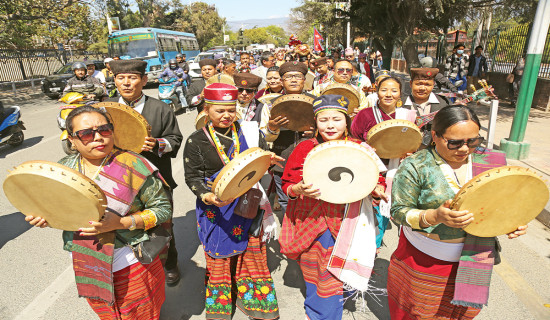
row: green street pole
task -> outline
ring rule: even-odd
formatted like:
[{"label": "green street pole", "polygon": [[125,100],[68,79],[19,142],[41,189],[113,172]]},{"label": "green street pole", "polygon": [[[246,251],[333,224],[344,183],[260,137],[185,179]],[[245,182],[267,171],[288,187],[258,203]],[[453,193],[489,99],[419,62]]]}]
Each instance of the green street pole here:
[{"label": "green street pole", "polygon": [[520,160],[528,157],[529,153],[530,144],[523,141],[535,90],[541,63],[542,56],[550,22],[550,0],[540,0],[537,9],[529,41],[525,63],[525,67],[518,96],[517,105],[509,138],[501,140],[501,150],[505,151],[508,158]]}]

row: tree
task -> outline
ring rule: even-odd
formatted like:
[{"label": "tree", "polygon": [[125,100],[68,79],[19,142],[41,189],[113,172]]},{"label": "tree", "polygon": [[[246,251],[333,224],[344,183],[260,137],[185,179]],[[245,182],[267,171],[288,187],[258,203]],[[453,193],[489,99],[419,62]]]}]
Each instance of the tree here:
[{"label": "tree", "polygon": [[171,28],[180,31],[194,33],[196,37],[200,48],[204,50],[213,38],[223,35],[223,27],[226,22],[224,18],[220,17],[214,5],[209,5],[203,2],[194,2],[189,5],[184,6],[179,17],[175,21]]},{"label": "tree", "polygon": [[292,32],[303,42],[313,42],[313,27],[316,26],[323,25],[326,33],[334,40],[334,43],[345,43],[345,29],[346,19],[336,18],[337,14],[334,3],[335,1],[328,1],[302,1],[302,5],[292,9],[290,16],[290,27]]}]

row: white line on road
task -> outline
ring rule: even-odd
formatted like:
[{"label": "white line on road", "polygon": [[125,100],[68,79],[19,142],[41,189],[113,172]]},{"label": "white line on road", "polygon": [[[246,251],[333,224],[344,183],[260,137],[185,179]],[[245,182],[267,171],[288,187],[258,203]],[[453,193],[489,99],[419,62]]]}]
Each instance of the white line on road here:
[{"label": "white line on road", "polygon": [[29,320],[38,319],[43,316],[61,295],[64,292],[74,283],[74,274],[72,264],[71,264],[42,292],[37,296],[34,299],[14,320]]}]

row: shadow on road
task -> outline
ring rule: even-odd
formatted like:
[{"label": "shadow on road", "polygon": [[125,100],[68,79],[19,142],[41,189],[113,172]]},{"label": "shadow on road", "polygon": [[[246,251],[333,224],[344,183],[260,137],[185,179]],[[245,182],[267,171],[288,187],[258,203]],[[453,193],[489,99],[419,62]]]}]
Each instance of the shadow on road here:
[{"label": "shadow on road", "polygon": [[6,145],[2,147],[0,147],[0,158],[4,158],[8,155],[14,152],[25,149],[29,148],[39,143],[43,140],[44,136],[36,136],[38,137],[34,137],[26,139],[25,139],[22,145],[15,147],[9,146],[11,145]]},{"label": "shadow on road", "polygon": [[178,259],[179,269],[181,273],[181,279],[177,286],[173,287],[166,287],[166,299],[161,311],[161,319],[166,320],[186,320],[194,316],[202,314],[205,304],[205,291],[204,287],[205,272],[205,268],[200,266],[192,259],[198,248],[202,249],[196,229],[197,222],[194,210],[190,210],[184,216],[178,217],[173,219],[176,245],[178,252]]},{"label": "shadow on road", "polygon": [[32,227],[29,223],[24,220],[24,215],[19,212],[16,212],[11,214],[0,216],[0,249],[9,241],[14,239],[28,230]]}]

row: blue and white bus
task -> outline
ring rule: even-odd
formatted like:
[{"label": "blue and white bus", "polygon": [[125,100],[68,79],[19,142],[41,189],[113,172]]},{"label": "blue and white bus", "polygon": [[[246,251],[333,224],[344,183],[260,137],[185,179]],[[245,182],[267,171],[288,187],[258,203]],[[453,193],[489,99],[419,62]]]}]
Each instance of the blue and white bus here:
[{"label": "blue and white bus", "polygon": [[146,71],[150,81],[155,79],[162,72],[163,66],[167,64],[169,59],[174,59],[177,53],[186,54],[187,59],[193,58],[200,53],[198,43],[194,34],[155,28],[135,28],[120,31],[116,31],[109,35],[108,40],[109,54],[111,57],[118,56],[122,59],[137,59],[145,61],[148,63]]}]

